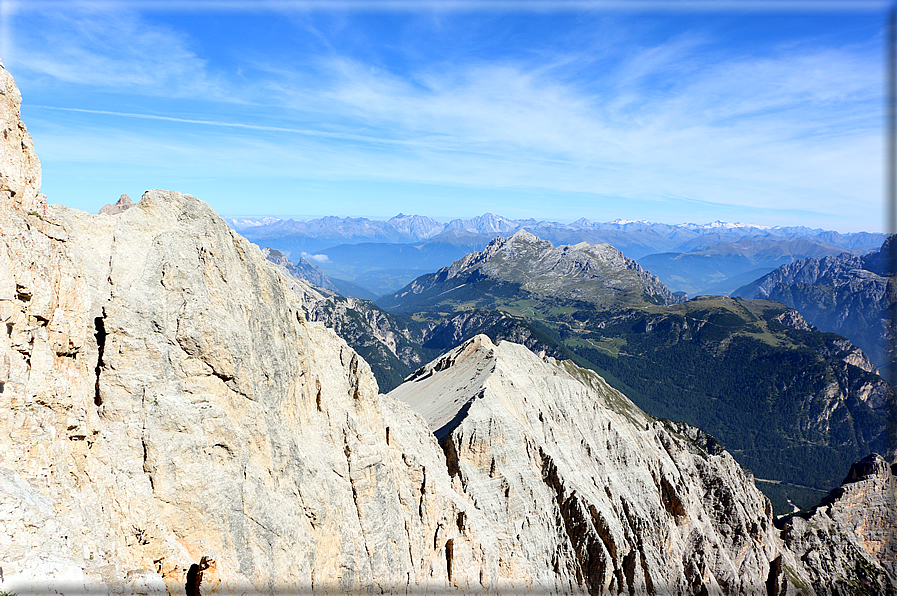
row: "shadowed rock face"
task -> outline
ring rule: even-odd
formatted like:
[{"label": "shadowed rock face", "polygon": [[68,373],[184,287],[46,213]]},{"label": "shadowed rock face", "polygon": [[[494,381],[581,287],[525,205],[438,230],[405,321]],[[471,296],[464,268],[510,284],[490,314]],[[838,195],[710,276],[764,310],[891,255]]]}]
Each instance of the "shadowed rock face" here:
[{"label": "shadowed rock face", "polygon": [[805,562],[811,585],[819,594],[837,590],[841,593],[896,594],[894,578],[897,574],[897,465],[891,465],[878,454],[872,454],[853,465],[842,486],[834,490],[821,504],[806,516],[794,517],[785,522],[782,534],[787,547]]},{"label": "shadowed rock face", "polygon": [[897,237],[890,237],[878,251],[864,256],[856,256],[848,253],[820,258],[803,259],[791,264],[784,265],[736,291],[732,295],[748,298],[766,298],[781,302],[799,311],[808,321],[822,330],[838,333],[848,338],[870,356],[873,363],[887,376],[894,374],[891,368],[895,361],[893,346],[894,339],[890,330],[890,312],[895,306],[895,280],[888,274],[891,247]]},{"label": "shadowed rock face", "polygon": [[[442,404],[461,394],[441,449],[426,422],[401,400],[379,395],[368,365],[331,331],[302,316],[303,301],[314,291],[267,262],[259,249],[233,232],[204,202],[172,191],[149,191],[131,208],[111,218],[48,205],[39,194],[39,168],[23,125],[18,122],[18,94],[6,70],[0,69],[0,122],[5,132],[0,148],[0,310],[6,333],[0,333],[0,550],[3,572],[0,590],[22,594],[85,591],[152,594],[370,592],[615,593],[764,593],[768,585],[787,588],[786,575],[809,585],[846,547],[861,543],[851,532],[809,571],[785,548],[770,522],[769,506],[729,455],[710,455],[637,409],[596,376],[566,363],[540,359],[522,347],[476,339],[425,368],[409,385]],[[461,361],[495,364],[474,377],[458,373]]]}]

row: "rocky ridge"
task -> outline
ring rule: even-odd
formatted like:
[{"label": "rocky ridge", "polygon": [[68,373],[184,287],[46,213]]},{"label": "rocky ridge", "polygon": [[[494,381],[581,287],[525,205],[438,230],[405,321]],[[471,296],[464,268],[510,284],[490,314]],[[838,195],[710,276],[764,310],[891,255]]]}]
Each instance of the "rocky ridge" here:
[{"label": "rocky ridge", "polygon": [[332,280],[318,267],[303,257],[300,257],[299,261],[295,263],[289,260],[285,254],[278,250],[269,247],[265,247],[261,250],[267,260],[286,269],[290,275],[303,280],[319,289],[335,293],[337,289]]},{"label": "rocky ridge", "polygon": [[895,357],[891,347],[895,339],[890,330],[890,311],[897,303],[893,278],[889,276],[889,255],[894,237],[890,237],[877,252],[862,256],[845,253],[835,256],[803,259],[792,264],[784,265],[751,283],[736,290],[733,295],[748,298],[766,298],[780,302],[798,310],[811,323],[822,330],[842,334],[863,349],[879,369],[885,372],[893,365]]},{"label": "rocky ridge", "polygon": [[[841,593],[854,594],[894,594],[897,573],[897,464],[888,464],[879,454],[872,454],[853,465],[841,486],[833,491],[819,506],[806,514],[793,516],[783,523],[782,535],[788,548],[806,563],[812,589],[821,593],[830,590],[832,582]],[[871,558],[879,564],[870,566],[867,561]]]},{"label": "rocky ridge", "polygon": [[[7,72],[0,67],[0,120],[5,139],[0,146],[0,314],[8,332],[0,335],[0,425],[0,556],[3,570],[0,591],[26,593],[154,594],[328,592],[609,592],[625,586],[641,593],[765,593],[768,587],[790,593],[813,576],[784,546],[771,524],[770,509],[729,455],[706,455],[639,411],[594,375],[566,363],[540,359],[519,346],[475,341],[433,363],[413,382],[421,387],[451,373],[466,352],[471,363],[494,362],[486,381],[449,384],[445,389],[472,397],[441,449],[425,421],[401,401],[379,394],[368,365],[331,331],[303,316],[303,303],[313,290],[268,262],[259,249],[235,233],[204,202],[172,191],[149,191],[130,210],[111,216],[92,215],[60,206],[48,207],[39,192],[39,166],[18,113],[19,97]],[[870,568],[882,568],[876,558],[856,550]],[[819,568],[844,551],[833,546]]]},{"label": "rocky ridge", "polygon": [[[893,486],[888,478],[858,493],[849,483],[842,489],[861,495],[851,501],[838,495],[834,501],[841,512],[828,524],[837,537],[817,537],[815,527],[794,520],[785,533],[800,557],[783,548],[771,521],[769,504],[737,463],[699,430],[658,420],[646,415],[596,374],[549,357],[539,357],[519,345],[501,341],[497,346],[484,336],[477,336],[418,371],[388,396],[404,400],[423,416],[440,441],[454,482],[499,526],[514,530],[501,536],[521,558],[519,566],[533,560],[550,561],[555,571],[546,578],[548,591],[563,591],[565,585],[585,585],[591,593],[831,593],[831,584],[819,580],[826,575],[839,591],[853,582],[857,565],[874,573],[881,593],[895,589],[890,550],[880,546],[893,528]],[[844,529],[862,526],[858,535]],[[807,553],[825,552],[825,556],[807,557]]]},{"label": "rocky ridge", "polygon": [[133,206],[133,202],[127,194],[122,194],[118,200],[114,205],[108,204],[104,206],[100,209],[99,213],[105,215],[116,215],[125,211]]},{"label": "rocky ridge", "polygon": [[536,294],[546,294],[558,298],[586,302],[605,307],[642,303],[675,304],[684,299],[674,295],[656,277],[645,271],[634,261],[607,244],[593,245],[585,243],[557,247],[522,229],[509,238],[497,237],[483,250],[471,253],[433,274],[422,276],[395,294],[381,298],[378,302],[385,306],[408,303],[411,298],[419,296],[418,300],[433,299],[469,284],[486,280],[501,284],[512,284],[519,289]]}]

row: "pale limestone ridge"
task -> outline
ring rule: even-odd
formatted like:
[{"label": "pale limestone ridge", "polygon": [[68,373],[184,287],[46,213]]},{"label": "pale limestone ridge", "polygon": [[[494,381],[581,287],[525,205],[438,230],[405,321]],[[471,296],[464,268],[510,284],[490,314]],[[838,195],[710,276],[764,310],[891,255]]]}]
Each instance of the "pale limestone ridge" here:
[{"label": "pale limestone ridge", "polygon": [[118,200],[114,205],[107,204],[100,209],[99,214],[106,215],[116,215],[125,211],[133,206],[133,202],[127,194],[122,194]]},{"label": "pale limestone ridge", "polygon": [[41,174],[40,163],[34,151],[32,139],[20,117],[21,95],[11,76],[0,61],[0,128],[4,150],[0,154],[0,195],[3,199],[0,208],[16,207],[27,213],[37,213],[44,217],[48,217],[50,213],[47,209],[45,198],[39,194],[41,183]]},{"label": "pale limestone ridge", "polygon": [[737,463],[699,430],[652,419],[594,373],[551,358],[539,358],[521,346],[479,336],[418,370],[388,396],[406,401],[422,414],[440,439],[455,484],[500,530],[500,542],[520,568],[538,576],[539,570],[527,567],[534,561],[552,561],[554,573],[540,575],[539,584],[550,592],[564,592],[566,586],[585,586],[591,593],[894,594],[897,515],[893,469],[878,455],[857,464],[843,486],[807,521],[795,517],[781,534],[773,527],[769,503]]},{"label": "pale limestone ridge", "polygon": [[709,593],[765,593],[770,561],[779,555],[780,543],[772,523],[770,505],[729,454],[709,455],[643,412],[594,373],[551,358],[542,359],[520,345],[504,342],[497,345],[480,335],[418,371],[390,395],[411,404],[443,438],[449,471],[466,494],[500,530],[500,543],[510,554],[512,564],[532,575],[551,593],[583,586],[593,593]]},{"label": "pale limestone ridge", "polygon": [[[14,122],[1,145],[4,186],[0,193],[0,313],[7,333],[0,333],[0,526],[0,591],[22,593],[103,593],[184,594],[192,576],[191,590],[254,594],[264,591],[408,591],[497,587],[512,578],[501,572],[493,537],[472,505],[451,490],[442,453],[422,421],[399,403],[383,403],[367,364],[331,331],[304,319],[300,294],[309,288],[267,262],[258,248],[234,233],[205,203],[179,193],[149,190],[137,204],[112,218],[60,207],[57,223],[47,221],[50,212],[36,191],[39,169],[22,126]],[[17,118],[19,94],[7,92],[0,100],[0,115]],[[451,539],[453,557],[465,564],[448,579],[444,544]],[[15,89],[5,71],[0,70],[6,89]]]},{"label": "pale limestone ridge", "polygon": [[[72,356],[78,388],[47,384],[7,388],[11,406],[5,415],[28,432],[10,432],[3,446],[3,465],[20,488],[10,494],[32,494],[45,518],[41,536],[28,529],[29,500],[13,499],[24,520],[11,535],[13,545],[45,544],[40,560],[31,562],[29,548],[4,567],[8,585],[23,589],[41,573],[58,581],[130,589],[129,577],[151,582],[157,592],[183,593],[188,570],[203,558],[214,563],[203,574],[203,583],[255,594],[262,586],[282,586],[297,590],[357,590],[374,585],[385,591],[448,587],[444,541],[452,540],[453,554],[466,565],[451,578],[457,586],[495,587],[502,576],[489,536],[480,540],[480,514],[451,490],[441,453],[421,421],[419,429],[394,429],[404,445],[400,453],[387,442],[387,422],[369,366],[328,329],[305,321],[300,297],[287,288],[296,284],[267,263],[259,249],[234,233],[207,205],[187,195],[151,190],[130,210],[110,219],[57,206],[59,218],[69,235],[65,250],[82,276],[84,302],[65,315],[81,318],[81,347]],[[28,378],[39,360],[52,371],[57,362],[36,351],[21,355],[8,351]],[[388,416],[415,420],[394,404]],[[40,435],[53,452],[31,448]],[[454,521],[459,515],[469,520],[462,534]]]}]

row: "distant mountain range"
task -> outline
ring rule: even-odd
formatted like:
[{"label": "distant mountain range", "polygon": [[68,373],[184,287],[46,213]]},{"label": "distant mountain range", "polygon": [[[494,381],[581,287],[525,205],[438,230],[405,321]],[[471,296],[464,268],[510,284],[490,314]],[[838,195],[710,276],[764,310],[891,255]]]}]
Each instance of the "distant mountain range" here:
[{"label": "distant mountain range", "polygon": [[556,244],[567,243],[566,234],[601,234],[605,239],[583,237],[580,241],[611,244],[632,258],[659,252],[685,252],[704,249],[714,242],[735,241],[747,237],[758,238],[811,239],[820,244],[839,247],[849,251],[874,249],[885,239],[885,234],[864,232],[842,234],[837,232],[802,226],[765,226],[717,221],[706,224],[668,224],[637,220],[618,219],[608,222],[595,222],[582,218],[568,224],[536,219],[512,219],[489,213],[469,219],[453,219],[445,224],[421,215],[400,214],[387,220],[331,216],[303,221],[286,220],[270,217],[225,217],[226,222],[249,239],[294,237],[307,239],[310,247],[319,244],[324,248],[329,245],[371,242],[414,243],[447,235],[443,240],[449,243],[458,238],[468,238],[472,235],[507,236],[524,229]]},{"label": "distant mountain range", "polygon": [[487,245],[496,236],[508,237],[523,229],[557,245],[581,243],[610,244],[660,278],[672,290],[690,294],[726,294],[780,266],[802,258],[835,255],[846,251],[858,255],[876,249],[884,240],[885,234],[862,232],[846,234],[801,226],[767,227],[718,221],[707,224],[668,224],[618,219],[610,222],[593,222],[583,218],[569,224],[531,219],[512,219],[489,213],[469,219],[454,219],[444,224],[426,216],[400,214],[387,220],[330,216],[306,221],[271,218],[226,218],[230,225],[254,243],[279,250],[293,260],[312,259],[338,284],[343,281],[355,284],[355,291],[343,286],[352,295],[363,299],[391,293],[422,274],[431,272]]},{"label": "distant mountain range", "polygon": [[483,251],[472,253],[435,273],[424,275],[393,295],[383,297],[377,302],[384,308],[403,312],[437,307],[447,301],[453,304],[464,303],[466,309],[508,307],[514,301],[522,312],[527,312],[529,296],[550,296],[566,300],[583,302],[604,308],[650,304],[671,304],[683,301],[675,296],[654,276],[644,271],[637,263],[609,245],[592,245],[585,243],[557,246],[521,229],[509,238],[497,237]]}]

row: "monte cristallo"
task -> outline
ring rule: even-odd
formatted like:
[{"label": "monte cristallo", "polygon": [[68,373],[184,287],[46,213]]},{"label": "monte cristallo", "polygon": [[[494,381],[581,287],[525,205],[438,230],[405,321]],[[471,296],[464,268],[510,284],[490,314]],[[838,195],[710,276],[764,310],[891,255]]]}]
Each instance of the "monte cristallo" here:
[{"label": "monte cristallo", "polygon": [[4,325],[0,341],[0,593],[247,594],[321,593],[794,594],[895,593],[894,468],[877,455],[857,464],[843,486],[807,519],[795,518],[777,530],[769,503],[730,454],[702,447],[699,431],[653,419],[591,371],[479,335],[422,368],[389,395],[381,395],[368,364],[331,330],[303,315],[303,297],[316,292],[266,260],[260,249],[237,234],[203,201],[175,192],[150,190],[132,207],[97,216],[53,204],[40,194],[40,165],[19,114],[20,95],[9,74],[0,67],[0,310]]}]

